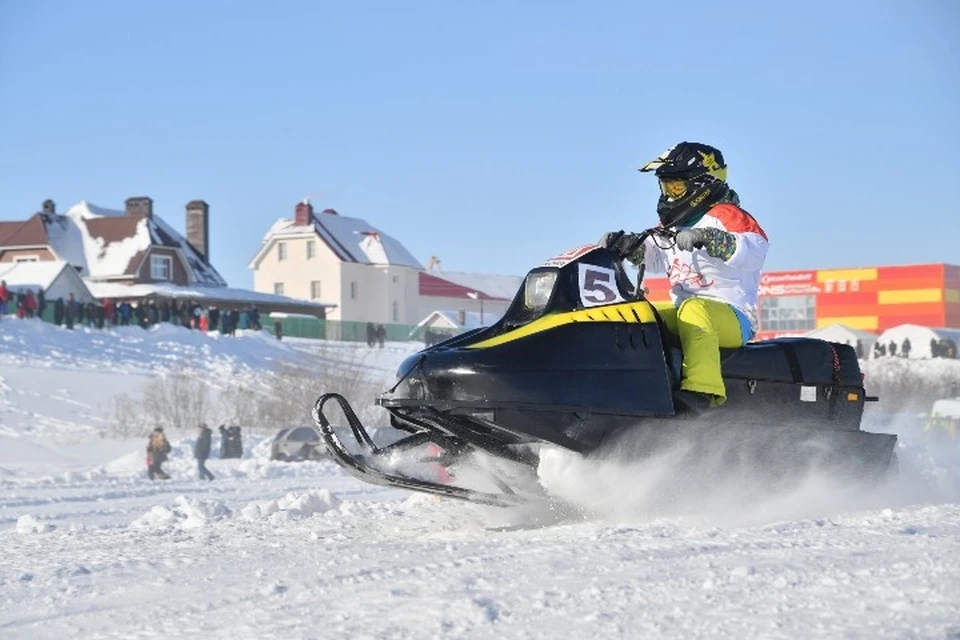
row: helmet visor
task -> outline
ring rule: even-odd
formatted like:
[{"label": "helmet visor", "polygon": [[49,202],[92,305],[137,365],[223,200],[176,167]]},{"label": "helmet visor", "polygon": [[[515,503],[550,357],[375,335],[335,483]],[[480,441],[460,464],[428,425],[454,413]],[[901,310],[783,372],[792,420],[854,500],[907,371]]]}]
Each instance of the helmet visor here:
[{"label": "helmet visor", "polygon": [[681,179],[661,178],[659,181],[661,193],[665,197],[670,200],[675,200],[683,198],[686,194],[688,189],[686,180]]}]

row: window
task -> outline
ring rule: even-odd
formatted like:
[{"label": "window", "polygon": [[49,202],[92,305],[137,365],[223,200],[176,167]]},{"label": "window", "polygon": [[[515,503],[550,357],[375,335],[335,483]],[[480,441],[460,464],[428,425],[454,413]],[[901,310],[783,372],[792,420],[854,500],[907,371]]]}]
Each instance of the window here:
[{"label": "window", "polygon": [[392,303],[392,322],[397,323],[399,322],[399,301],[395,300]]},{"label": "window", "polygon": [[315,258],[315,241],[309,239],[306,243],[306,258],[309,260]]},{"label": "window", "polygon": [[316,300],[321,298],[321,281],[311,281],[311,299]]},{"label": "window", "polygon": [[14,257],[13,262],[15,263],[19,263],[38,262],[40,257],[36,255],[23,255]]},{"label": "window", "polygon": [[358,291],[358,286],[356,282],[350,282],[350,299],[354,300],[357,299]]},{"label": "window", "polygon": [[284,284],[281,282],[279,282],[274,284],[274,294],[277,295],[284,295]]},{"label": "window", "polygon": [[151,255],[150,270],[151,279],[156,280],[163,280],[168,281],[172,279],[172,261],[171,257],[162,255]]},{"label": "window", "polygon": [[392,277],[392,281],[395,285],[396,284],[399,282],[399,278],[397,275],[393,275]]},{"label": "window", "polygon": [[317,442],[319,438],[316,431],[312,428],[302,427],[293,430],[287,438],[292,441],[303,442]]},{"label": "window", "polygon": [[278,261],[282,261],[286,260],[287,256],[287,249],[286,242],[279,242],[277,246],[278,256]]},{"label": "window", "polygon": [[772,331],[808,331],[816,328],[815,296],[768,296],[762,298],[760,302],[760,330],[767,332]]}]

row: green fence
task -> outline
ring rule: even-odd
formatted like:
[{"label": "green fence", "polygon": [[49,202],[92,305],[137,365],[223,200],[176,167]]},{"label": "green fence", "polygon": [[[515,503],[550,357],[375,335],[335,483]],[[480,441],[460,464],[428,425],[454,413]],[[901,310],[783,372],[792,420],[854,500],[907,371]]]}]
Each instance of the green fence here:
[{"label": "green fence", "polygon": [[[282,332],[284,336],[301,338],[322,339],[364,343],[368,341],[368,322],[324,320],[315,318],[298,316],[271,318],[263,322],[265,328],[270,330],[275,322],[280,322],[282,326]],[[385,331],[385,341],[424,341],[425,328],[406,324],[384,324],[374,326],[382,326]],[[444,335],[455,335],[455,331],[445,331]],[[433,333],[437,333],[437,329],[433,329]]]}]

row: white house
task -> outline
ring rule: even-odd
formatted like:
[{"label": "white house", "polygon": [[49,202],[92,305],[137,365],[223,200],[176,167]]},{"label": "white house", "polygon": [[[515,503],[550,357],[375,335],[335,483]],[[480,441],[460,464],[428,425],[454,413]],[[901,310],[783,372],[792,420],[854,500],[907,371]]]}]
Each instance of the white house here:
[{"label": "white house", "polygon": [[521,277],[460,273],[443,273],[438,270],[428,270],[396,239],[362,219],[343,216],[333,209],[325,209],[317,215],[307,199],[295,206],[294,218],[281,218],[274,223],[264,237],[260,247],[247,266],[254,271],[254,289],[259,292],[284,295],[305,300],[326,300],[338,305],[326,315],[333,320],[415,325],[436,309],[450,309],[481,313],[493,319],[500,317],[509,305],[521,281]]},{"label": "white house", "polygon": [[[43,203],[42,210],[23,220],[0,221],[0,266],[19,264],[58,265],[35,268],[37,274],[58,273],[57,286],[76,285],[76,275],[82,279],[81,296],[134,300],[142,298],[196,300],[226,308],[246,307],[256,303],[264,311],[303,312],[321,318],[332,305],[318,300],[306,301],[229,287],[210,261],[209,240],[209,205],[202,200],[193,200],[185,206],[185,237],[154,212],[154,201],[148,197],[127,198],[123,210],[106,209],[82,200],[61,214],[51,199]],[[73,273],[61,276],[65,263]],[[48,300],[58,298],[44,287]]]},{"label": "white house", "polygon": [[66,300],[69,294],[73,294],[74,298],[81,302],[89,302],[93,297],[83,279],[74,268],[65,261],[53,260],[43,261],[19,261],[0,264],[0,281],[4,281],[9,291],[23,291],[30,290],[36,293],[42,290],[46,299],[51,302],[61,297]]}]

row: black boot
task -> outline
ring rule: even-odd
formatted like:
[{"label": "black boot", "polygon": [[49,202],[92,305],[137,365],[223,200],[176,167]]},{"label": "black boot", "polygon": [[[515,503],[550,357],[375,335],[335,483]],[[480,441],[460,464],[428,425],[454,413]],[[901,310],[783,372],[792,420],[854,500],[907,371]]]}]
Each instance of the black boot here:
[{"label": "black boot", "polygon": [[678,409],[700,414],[711,408],[714,395],[709,394],[684,390],[678,390],[675,395]]}]

